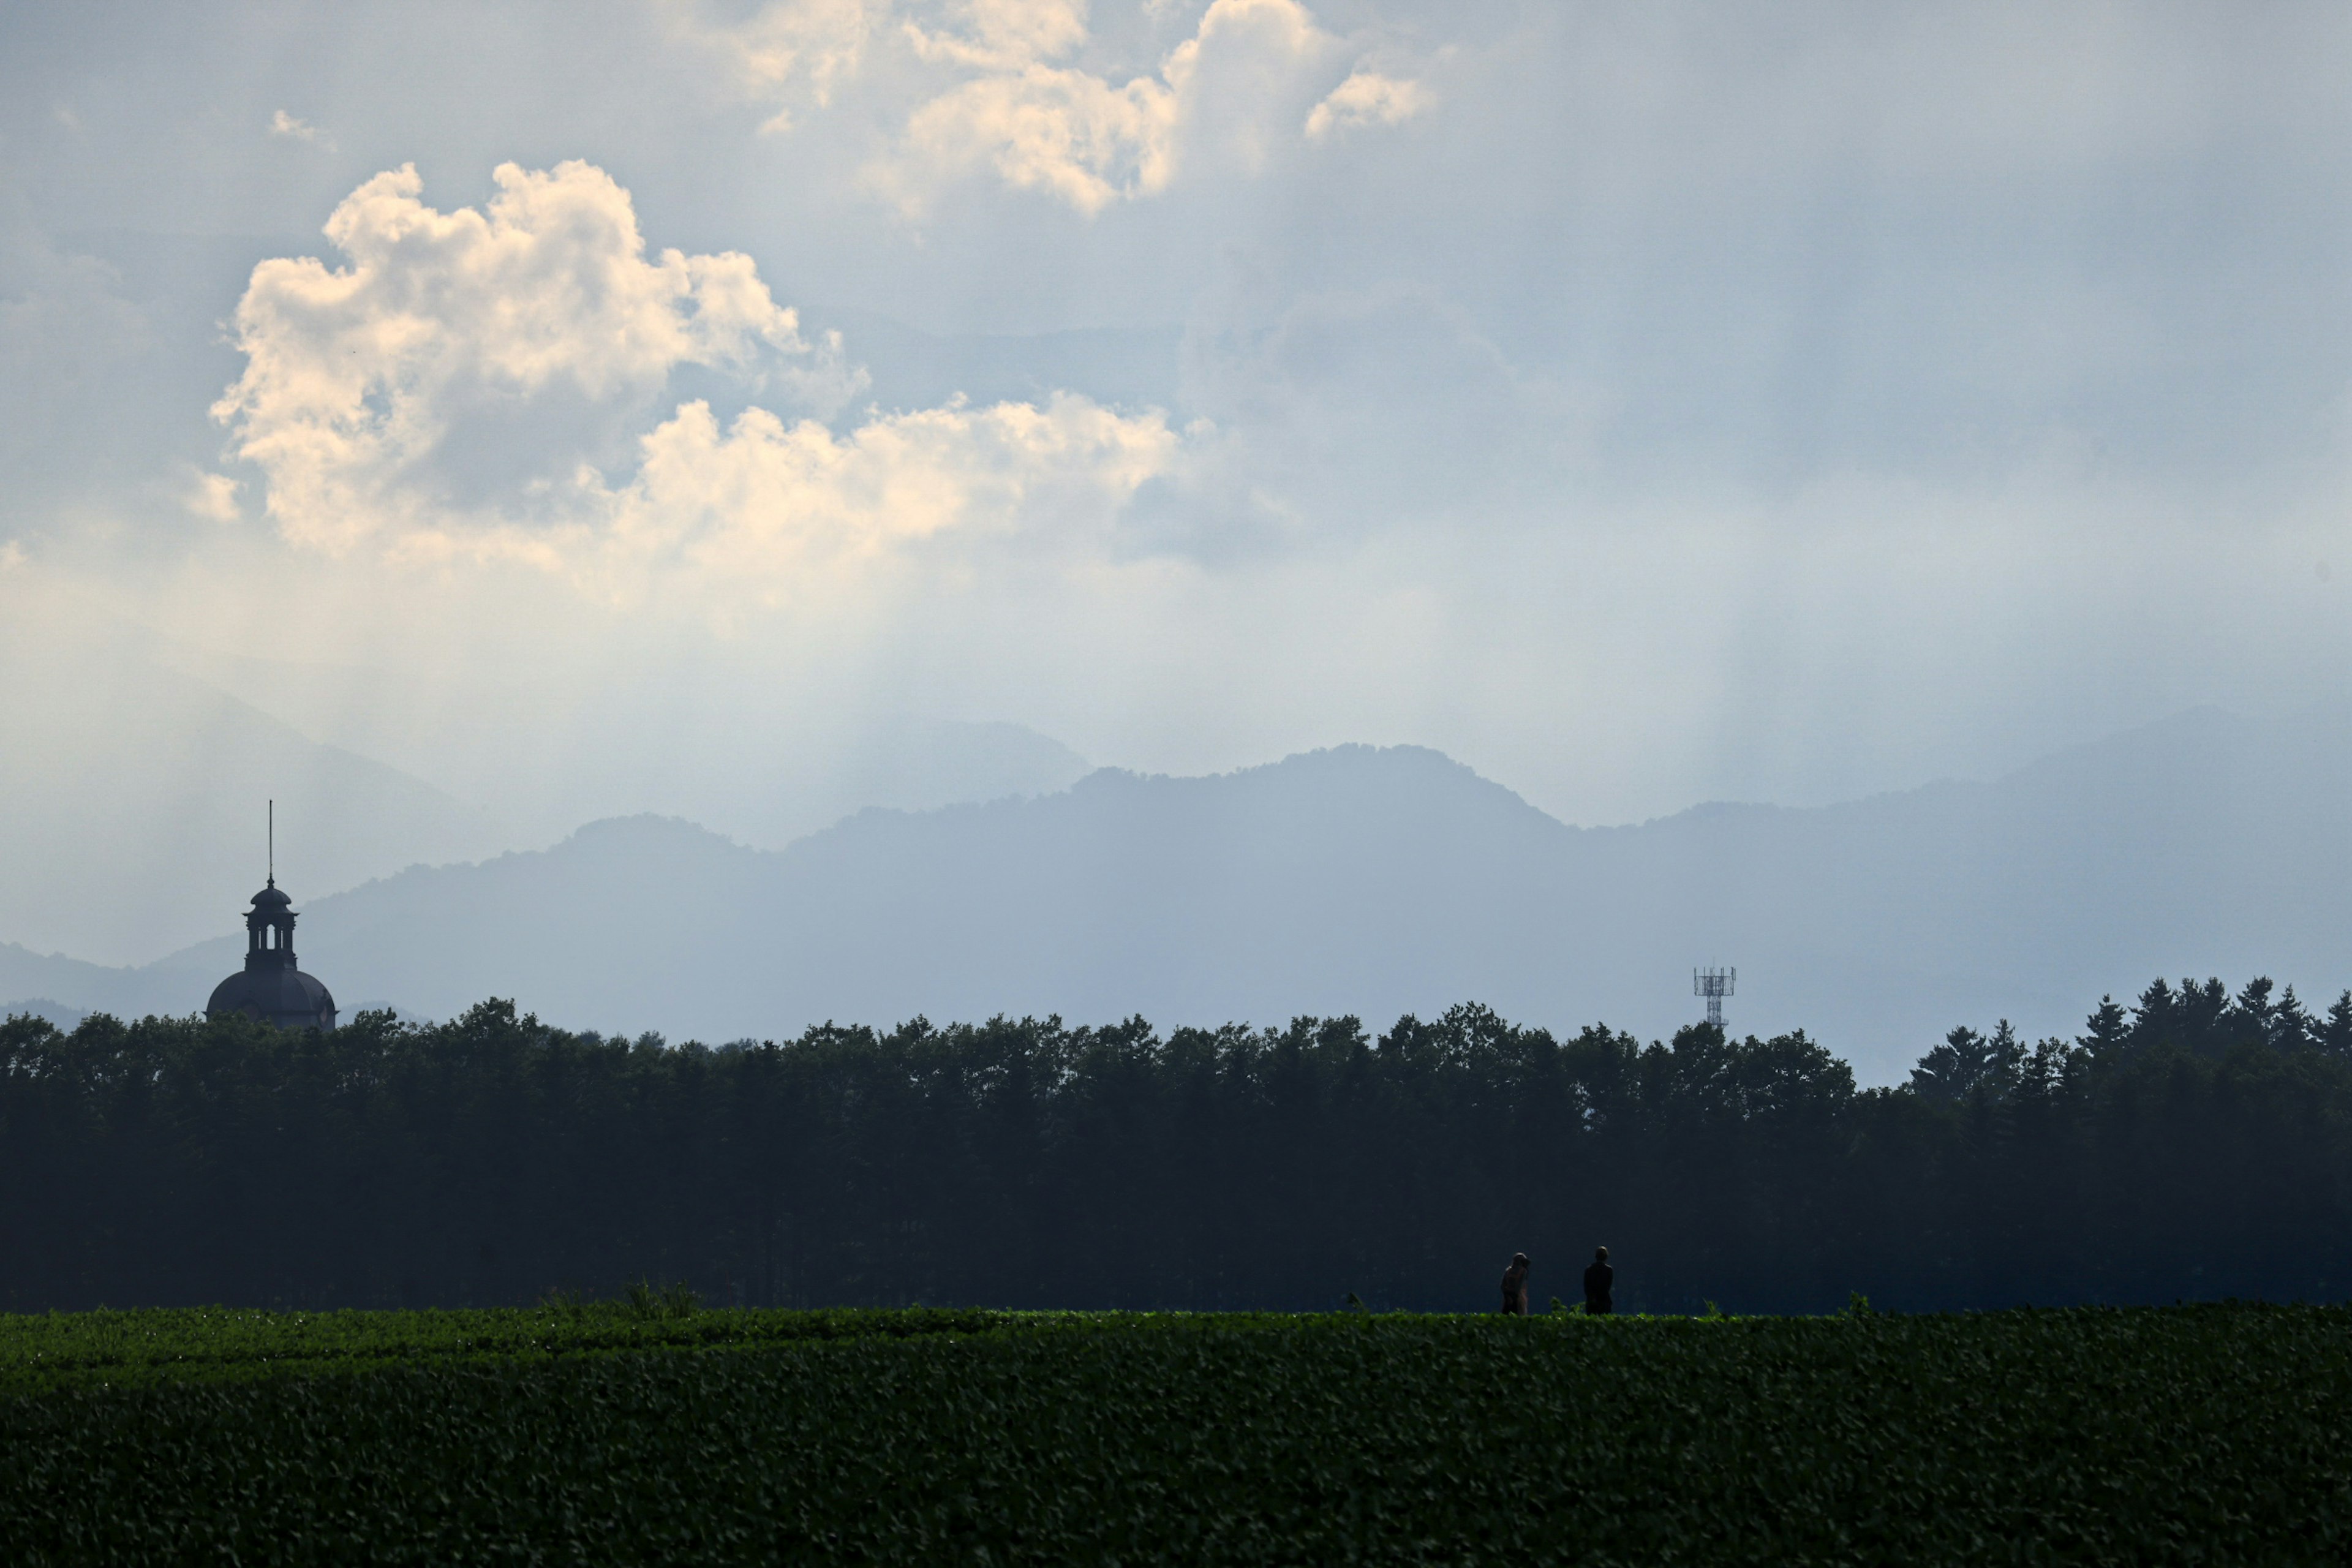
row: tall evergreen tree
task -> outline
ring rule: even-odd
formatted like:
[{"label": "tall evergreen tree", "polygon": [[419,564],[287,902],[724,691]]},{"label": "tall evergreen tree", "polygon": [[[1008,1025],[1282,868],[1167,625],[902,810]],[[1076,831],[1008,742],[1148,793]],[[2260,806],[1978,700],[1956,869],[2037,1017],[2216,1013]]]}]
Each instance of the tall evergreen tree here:
[{"label": "tall evergreen tree", "polygon": [[1320,1307],[1354,1293],[1377,1305],[1483,1305],[1499,1260],[1520,1249],[1562,1270],[1606,1239],[1622,1263],[1620,1302],[1633,1309],[1822,1310],[1859,1289],[1892,1306],[2338,1295],[2352,1274],[2352,991],[2307,1027],[2292,990],[2157,983],[2130,1014],[2105,998],[2076,1044],[1959,1026],[1926,1054],[1905,1089],[1856,1090],[1849,1068],[1801,1032],[1758,1039],[1696,1024],[1650,1045],[1597,1024],[1565,1037],[1466,1005],[1374,1035],[1351,1016],[1160,1033],[1142,1019],[1078,1029],[1054,1018],[810,1029],[797,1039],[719,1047],[566,1033],[496,1001],[425,1028],[371,1012],[323,1037],[233,1020],[89,1018],[69,1034],[24,1016],[0,1024],[0,1304],[18,1310],[109,1303],[407,1305],[527,1302],[552,1286],[611,1289],[631,1278],[688,1279],[715,1300],[809,1305],[921,1300],[1025,1306]]}]

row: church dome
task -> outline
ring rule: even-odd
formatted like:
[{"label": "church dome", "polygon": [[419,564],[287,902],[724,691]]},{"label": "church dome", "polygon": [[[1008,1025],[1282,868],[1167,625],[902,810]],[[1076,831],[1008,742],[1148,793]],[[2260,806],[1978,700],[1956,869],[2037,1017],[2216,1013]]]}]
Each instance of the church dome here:
[{"label": "church dome", "polygon": [[206,1005],[206,1016],[217,1018],[241,1013],[266,1020],[280,1027],[332,1029],[336,1024],[337,1007],[326,986],[314,977],[291,967],[273,970],[247,970],[230,975],[216,986]]},{"label": "church dome", "polygon": [[243,970],[224,979],[213,992],[205,1010],[206,1016],[215,1019],[241,1015],[258,1018],[282,1028],[331,1030],[336,1026],[337,1010],[331,994],[320,981],[298,969],[292,938],[296,917],[289,896],[275,887],[274,875],[263,890],[254,895],[246,920],[250,942]]}]

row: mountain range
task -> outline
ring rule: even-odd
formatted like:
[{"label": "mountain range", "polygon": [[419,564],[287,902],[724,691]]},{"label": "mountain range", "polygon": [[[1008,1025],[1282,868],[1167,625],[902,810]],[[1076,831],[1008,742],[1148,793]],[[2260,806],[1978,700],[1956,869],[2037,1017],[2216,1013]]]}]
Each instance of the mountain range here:
[{"label": "mountain range", "polygon": [[[1945,783],[1818,809],[1715,804],[1628,827],[1572,828],[1435,751],[1343,746],[1219,776],[1170,778],[1100,769],[1059,793],[919,811],[869,809],[776,851],[750,848],[675,817],[596,821],[551,848],[399,873],[305,904],[297,951],[350,1010],[373,1001],[438,1017],[495,994],[568,1026],[709,1040],[790,1036],[809,1024],[1037,1014],[1097,1024],[1140,1014],[1163,1026],[1352,1012],[1375,1026],[1470,999],[1560,1029],[1601,1020],[1654,1037],[1696,1016],[1688,971],[1701,962],[1738,967],[1729,1021],[1740,1032],[1805,1027],[1874,1082],[1895,1079],[1951,1026],[2009,1017],[2028,1032],[2072,1032],[2103,993],[2131,993],[2157,974],[2273,975],[2321,1004],[2352,980],[2352,927],[2343,898],[2351,867],[2352,708],[2332,704],[2268,725],[2208,708],[2067,751],[1990,783]],[[0,946],[0,996],[41,997],[69,1009],[191,1011],[240,959],[241,931],[137,969],[108,969]]]},{"label": "mountain range", "polygon": [[[868,805],[913,809],[1064,788],[1090,770],[1076,752],[1020,725],[898,715],[814,735],[753,720],[695,727],[704,739],[619,743],[616,735],[660,733],[641,691],[574,714],[557,741],[523,744],[520,689],[478,681],[478,707],[446,710],[388,670],[289,661],[272,627],[257,627],[233,656],[61,606],[0,621],[0,940],[119,965],[173,952],[223,929],[223,899],[267,870],[267,802],[275,801],[277,870],[316,894],[345,889],[412,866],[473,862],[519,847],[551,844],[582,823],[661,803],[756,843],[781,847]],[[436,762],[458,774],[448,789]]]}]

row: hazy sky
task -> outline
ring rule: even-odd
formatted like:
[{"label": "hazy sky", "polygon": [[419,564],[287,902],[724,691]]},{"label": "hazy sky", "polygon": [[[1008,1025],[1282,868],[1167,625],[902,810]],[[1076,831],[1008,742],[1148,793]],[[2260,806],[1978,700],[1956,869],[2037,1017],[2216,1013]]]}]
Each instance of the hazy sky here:
[{"label": "hazy sky", "polygon": [[668,809],[748,832],[772,781],[888,725],[948,719],[1025,724],[1103,763],[1197,773],[1346,741],[1434,745],[1575,823],[1638,819],[1722,795],[1802,804],[2001,766],[2200,701],[2266,713],[2345,689],[2352,641],[2352,11],[2339,5],[1843,6],[1283,0],[404,4],[11,6],[0,28],[0,616],[42,635],[5,641],[12,681],[59,682],[135,641],[272,712],[548,834],[601,811]]}]

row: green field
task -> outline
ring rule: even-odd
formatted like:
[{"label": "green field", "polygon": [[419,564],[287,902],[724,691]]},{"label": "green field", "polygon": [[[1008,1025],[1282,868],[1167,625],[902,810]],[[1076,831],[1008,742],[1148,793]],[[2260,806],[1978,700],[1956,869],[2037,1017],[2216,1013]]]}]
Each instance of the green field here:
[{"label": "green field", "polygon": [[0,1319],[0,1562],[469,1563],[839,1562],[1013,1563],[2342,1561],[2352,1556],[2352,1309],[2238,1306],[1806,1319],[1644,1319],[726,1311],[646,1300],[584,1308],[414,1313],[112,1312]]}]

